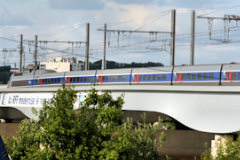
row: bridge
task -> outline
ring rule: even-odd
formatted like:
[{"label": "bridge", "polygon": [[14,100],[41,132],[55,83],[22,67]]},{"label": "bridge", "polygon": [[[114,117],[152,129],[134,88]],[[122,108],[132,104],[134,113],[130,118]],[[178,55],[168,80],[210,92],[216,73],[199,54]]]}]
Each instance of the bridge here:
[{"label": "bridge", "polygon": [[[123,110],[128,111],[133,113],[138,111],[153,112],[161,113],[171,117],[188,127],[195,130],[211,133],[233,133],[240,130],[240,107],[240,86],[181,86],[147,85],[99,85],[95,86],[75,86],[74,89],[78,91],[78,102],[82,101],[84,96],[90,90],[94,87],[98,91],[110,90],[114,98],[124,93],[124,101]],[[27,117],[36,119],[37,117],[32,112],[32,106],[37,110],[40,110],[42,102],[44,98],[48,99],[52,97],[53,92],[57,91],[60,86],[42,87],[21,87],[6,88],[6,86],[0,86],[0,118],[6,119],[11,118],[21,118],[21,112]]]}]

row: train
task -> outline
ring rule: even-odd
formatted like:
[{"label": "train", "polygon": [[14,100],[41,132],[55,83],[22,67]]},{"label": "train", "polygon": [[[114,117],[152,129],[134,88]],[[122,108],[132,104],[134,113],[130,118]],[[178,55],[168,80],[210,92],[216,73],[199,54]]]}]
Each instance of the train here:
[{"label": "train", "polygon": [[118,85],[122,84],[129,85],[147,84],[162,85],[191,85],[195,86],[208,85],[222,86],[227,85],[240,85],[240,64],[211,64],[213,65],[174,66],[175,67],[167,66],[158,67],[136,68],[117,69],[95,70],[82,71],[60,72],[56,72],[52,73],[41,70],[35,70],[31,72],[20,75],[12,75],[9,81],[8,86],[9,88],[14,87],[34,87],[49,86],[60,85],[63,83],[71,85],[109,85],[113,84]]}]

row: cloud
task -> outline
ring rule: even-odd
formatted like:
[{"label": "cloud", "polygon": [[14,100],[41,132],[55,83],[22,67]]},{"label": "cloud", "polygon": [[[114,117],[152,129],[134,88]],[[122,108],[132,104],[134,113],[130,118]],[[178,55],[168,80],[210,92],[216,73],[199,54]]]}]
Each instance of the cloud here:
[{"label": "cloud", "polygon": [[94,15],[95,23],[107,23],[109,28],[114,29],[141,30],[162,31],[169,30],[170,22],[170,13],[168,8],[165,8],[154,5],[150,5],[130,4],[118,4],[114,2],[110,1],[105,3],[105,8],[100,12],[102,13],[96,14]]},{"label": "cloud", "polygon": [[[111,2],[114,2],[120,4],[131,4],[146,5],[150,5],[154,4],[162,7],[171,6],[177,8],[205,8],[203,7],[208,8],[211,6],[225,6],[226,4],[226,2],[221,0],[111,0]],[[233,4],[234,0],[229,0],[228,3],[229,4]]]},{"label": "cloud", "polygon": [[0,25],[24,25],[31,24],[31,23],[27,18],[26,19],[24,15],[11,15],[10,13],[5,7],[1,6],[0,7],[0,16],[1,22],[0,20]]},{"label": "cloud", "polygon": [[114,2],[121,4],[149,4],[154,3],[157,1],[155,0],[111,0]]},{"label": "cloud", "polygon": [[[213,6],[217,4],[218,5],[226,5],[226,2],[221,0],[160,0],[162,1],[158,1],[158,5],[163,6],[170,6],[180,8],[202,8],[206,7],[204,8],[210,8],[208,7]],[[231,3],[230,1],[229,4]],[[229,0],[231,1],[233,0]]]},{"label": "cloud", "polygon": [[102,9],[104,7],[104,3],[100,0],[48,0],[50,4],[50,7],[54,9],[67,9],[80,10],[78,9],[85,10],[95,10]]}]

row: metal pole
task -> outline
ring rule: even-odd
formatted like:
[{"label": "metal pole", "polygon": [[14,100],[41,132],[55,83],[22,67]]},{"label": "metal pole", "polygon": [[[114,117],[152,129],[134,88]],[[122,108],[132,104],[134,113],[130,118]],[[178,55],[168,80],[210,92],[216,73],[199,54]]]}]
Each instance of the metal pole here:
[{"label": "metal pole", "polygon": [[19,71],[21,74],[22,71],[22,67],[23,69],[22,64],[23,50],[23,36],[21,33],[20,38],[20,45],[19,58]]},{"label": "metal pole", "polygon": [[190,56],[190,65],[194,65],[194,56],[195,42],[195,10],[192,10],[191,17],[191,41]]},{"label": "metal pole", "polygon": [[176,24],[176,10],[172,10],[171,23],[171,45],[170,60],[170,65],[173,66],[175,65],[175,34],[176,26],[175,28]]},{"label": "metal pole", "polygon": [[104,39],[103,44],[104,42],[103,47],[103,52],[102,65],[102,70],[106,69],[106,34],[107,26],[108,25],[104,24]]},{"label": "metal pole", "polygon": [[86,35],[85,50],[85,70],[89,70],[89,23],[87,23],[86,26]]},{"label": "metal pole", "polygon": [[37,52],[38,42],[38,37],[39,36],[35,35],[35,44],[34,57],[34,66],[35,64],[34,69],[37,69],[37,54],[38,50]]}]

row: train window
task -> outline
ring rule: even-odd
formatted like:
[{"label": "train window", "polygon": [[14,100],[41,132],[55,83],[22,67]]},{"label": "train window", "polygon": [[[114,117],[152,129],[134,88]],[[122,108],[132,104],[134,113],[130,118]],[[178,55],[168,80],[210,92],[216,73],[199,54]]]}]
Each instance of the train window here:
[{"label": "train window", "polygon": [[80,77],[79,80],[81,82],[83,82],[83,77]]},{"label": "train window", "polygon": [[240,72],[238,72],[238,79],[240,79]]},{"label": "train window", "polygon": [[209,73],[209,79],[214,79],[214,73]]},{"label": "train window", "polygon": [[59,79],[58,77],[57,82],[60,83],[60,78]]},{"label": "train window", "polygon": [[185,74],[187,75],[186,78],[188,80],[192,79],[191,78],[191,74]]},{"label": "train window", "polygon": [[121,81],[121,76],[118,76],[118,81]]},{"label": "train window", "polygon": [[197,76],[198,79],[202,79],[202,73],[198,73]]},{"label": "train window", "polygon": [[144,81],[148,78],[147,77],[146,75],[143,75],[143,79]]},{"label": "train window", "polygon": [[159,73],[157,76],[157,80],[161,80],[161,75]]},{"label": "train window", "polygon": [[166,74],[163,74],[162,76],[162,80],[166,80]]},{"label": "train window", "polygon": [[236,79],[237,75],[236,77],[236,72],[233,72],[232,75],[232,79]]},{"label": "train window", "polygon": [[126,80],[126,76],[124,76],[122,78],[124,82]]},{"label": "train window", "polygon": [[87,82],[87,77],[84,77],[83,80],[85,82]]},{"label": "train window", "polygon": [[183,81],[184,79],[185,81],[186,75],[184,72],[181,77]]},{"label": "train window", "polygon": [[77,82],[79,82],[79,77],[77,77]]},{"label": "train window", "polygon": [[88,82],[91,82],[91,77],[88,77]]},{"label": "train window", "polygon": [[117,81],[117,76],[114,76],[114,81]]},{"label": "train window", "polygon": [[143,79],[143,75],[140,75],[139,77],[139,81],[142,81]]},{"label": "train window", "polygon": [[103,81],[106,82],[108,81],[108,76],[103,76]]},{"label": "train window", "polygon": [[148,81],[152,80],[151,79],[151,75],[146,76],[148,77]]},{"label": "train window", "polygon": [[110,76],[110,81],[113,81],[114,77],[115,76]]},{"label": "train window", "polygon": [[153,75],[152,79],[155,80],[156,80],[156,75]]},{"label": "train window", "polygon": [[47,83],[50,83],[52,81],[49,79],[48,78]]},{"label": "train window", "polygon": [[196,73],[193,73],[192,75],[192,79],[195,80],[197,76]]},{"label": "train window", "polygon": [[94,76],[92,79],[92,83],[96,83],[97,82],[97,78]]},{"label": "train window", "polygon": [[208,73],[203,73],[203,77],[204,79],[208,79]]}]

